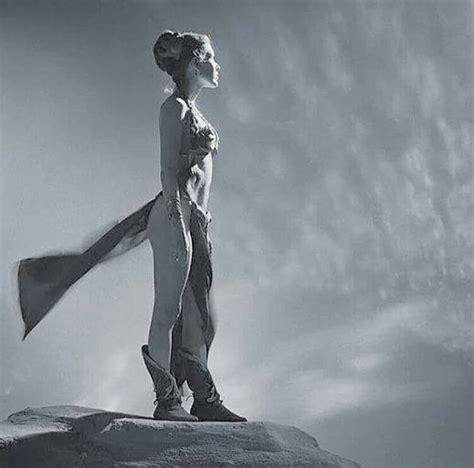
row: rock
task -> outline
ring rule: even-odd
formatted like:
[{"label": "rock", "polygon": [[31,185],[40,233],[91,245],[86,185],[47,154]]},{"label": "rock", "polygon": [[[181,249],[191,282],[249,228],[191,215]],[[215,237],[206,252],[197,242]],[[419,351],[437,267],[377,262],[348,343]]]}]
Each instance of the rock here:
[{"label": "rock", "polygon": [[224,423],[201,422],[197,423],[157,421],[146,417],[74,406],[54,406],[39,408],[29,408],[11,415],[0,424],[0,464],[1,468],[112,467],[231,467],[291,467],[360,468],[357,464],[320,449],[316,440],[297,428],[268,422]]}]

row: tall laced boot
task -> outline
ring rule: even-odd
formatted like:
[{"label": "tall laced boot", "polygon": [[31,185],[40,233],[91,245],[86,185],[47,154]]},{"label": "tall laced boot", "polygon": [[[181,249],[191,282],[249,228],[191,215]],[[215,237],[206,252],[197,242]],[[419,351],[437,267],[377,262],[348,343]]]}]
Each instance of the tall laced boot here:
[{"label": "tall laced boot", "polygon": [[190,411],[191,415],[196,416],[201,421],[245,422],[247,419],[234,413],[224,406],[215,386],[211,375],[205,363],[201,361],[198,357],[180,348],[179,353],[184,362],[186,373],[186,377],[189,387],[193,393],[194,402]]},{"label": "tall laced boot", "polygon": [[157,405],[153,415],[154,419],[174,421],[183,421],[196,422],[198,418],[187,413],[181,405],[181,396],[174,377],[155,361],[149,354],[148,345],[143,345],[141,349],[143,358],[147,369],[153,381],[157,400],[153,403]]}]

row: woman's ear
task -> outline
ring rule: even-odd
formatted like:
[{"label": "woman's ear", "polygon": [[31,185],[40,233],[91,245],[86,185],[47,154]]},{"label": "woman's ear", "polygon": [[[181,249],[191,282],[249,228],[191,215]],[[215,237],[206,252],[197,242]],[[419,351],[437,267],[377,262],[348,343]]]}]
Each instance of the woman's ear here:
[{"label": "woman's ear", "polygon": [[193,57],[190,62],[192,70],[195,71],[199,72],[199,61],[197,57]]}]

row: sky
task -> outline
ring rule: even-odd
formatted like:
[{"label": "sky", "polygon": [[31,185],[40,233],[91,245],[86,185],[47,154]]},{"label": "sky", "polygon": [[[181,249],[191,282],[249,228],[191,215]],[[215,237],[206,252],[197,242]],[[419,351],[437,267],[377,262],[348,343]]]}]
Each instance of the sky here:
[{"label": "sky", "polygon": [[473,322],[474,260],[472,140],[473,132],[473,4],[462,0],[348,1],[254,1],[50,0],[1,0],[0,55],[1,218],[0,419],[28,407],[71,404],[147,415],[153,413],[153,389],[139,352],[147,338],[153,304],[152,256],[149,243],[95,269],[77,283],[25,341],[14,281],[18,260],[51,252],[78,250],[96,232],[135,211],[160,191],[158,111],[171,82],[155,65],[151,47],[164,29],[210,34],[221,67],[219,88],[202,91],[196,104],[220,134],[220,148],[215,160],[211,198],[214,288],[219,322],[209,364],[225,405],[252,420],[266,420],[296,426],[316,437],[322,448],[356,461],[366,468],[465,468],[473,466]]}]

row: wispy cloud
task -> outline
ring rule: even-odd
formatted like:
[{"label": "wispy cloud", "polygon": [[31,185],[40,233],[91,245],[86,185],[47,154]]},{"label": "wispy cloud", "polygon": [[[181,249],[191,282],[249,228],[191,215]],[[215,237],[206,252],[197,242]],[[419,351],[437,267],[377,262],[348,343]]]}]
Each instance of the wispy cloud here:
[{"label": "wispy cloud", "polygon": [[[392,407],[418,409],[421,422],[438,416],[437,404],[450,392],[465,402],[466,373],[472,363],[472,312],[474,280],[472,212],[472,9],[467,2],[245,2],[202,2],[188,9],[177,3],[100,3],[90,0],[64,9],[58,4],[53,17],[29,1],[9,4],[8,24],[2,30],[5,57],[2,78],[7,119],[2,119],[2,259],[4,266],[49,250],[76,248],[95,228],[127,215],[159,191],[159,164],[156,119],[158,106],[169,79],[155,70],[150,47],[159,31],[176,25],[203,31],[211,24],[223,73],[220,88],[202,93],[202,108],[221,134],[222,148],[215,160],[211,200],[214,280],[219,326],[209,362],[225,402],[249,416],[311,426],[311,420],[330,422],[356,414],[363,434],[373,434],[375,419]],[[25,343],[20,343],[21,322],[7,274],[2,287],[7,313],[2,316],[2,412],[6,413],[36,404],[75,403],[149,414],[154,394],[138,350],[147,337],[153,302],[151,249],[143,247],[90,273]],[[453,428],[460,415],[428,429],[445,453],[464,457]],[[406,442],[398,431],[380,450],[402,452]],[[426,460],[428,448],[421,446],[405,466],[421,466]],[[367,440],[357,453],[370,459],[372,448]],[[346,437],[342,428],[335,439]]]}]

